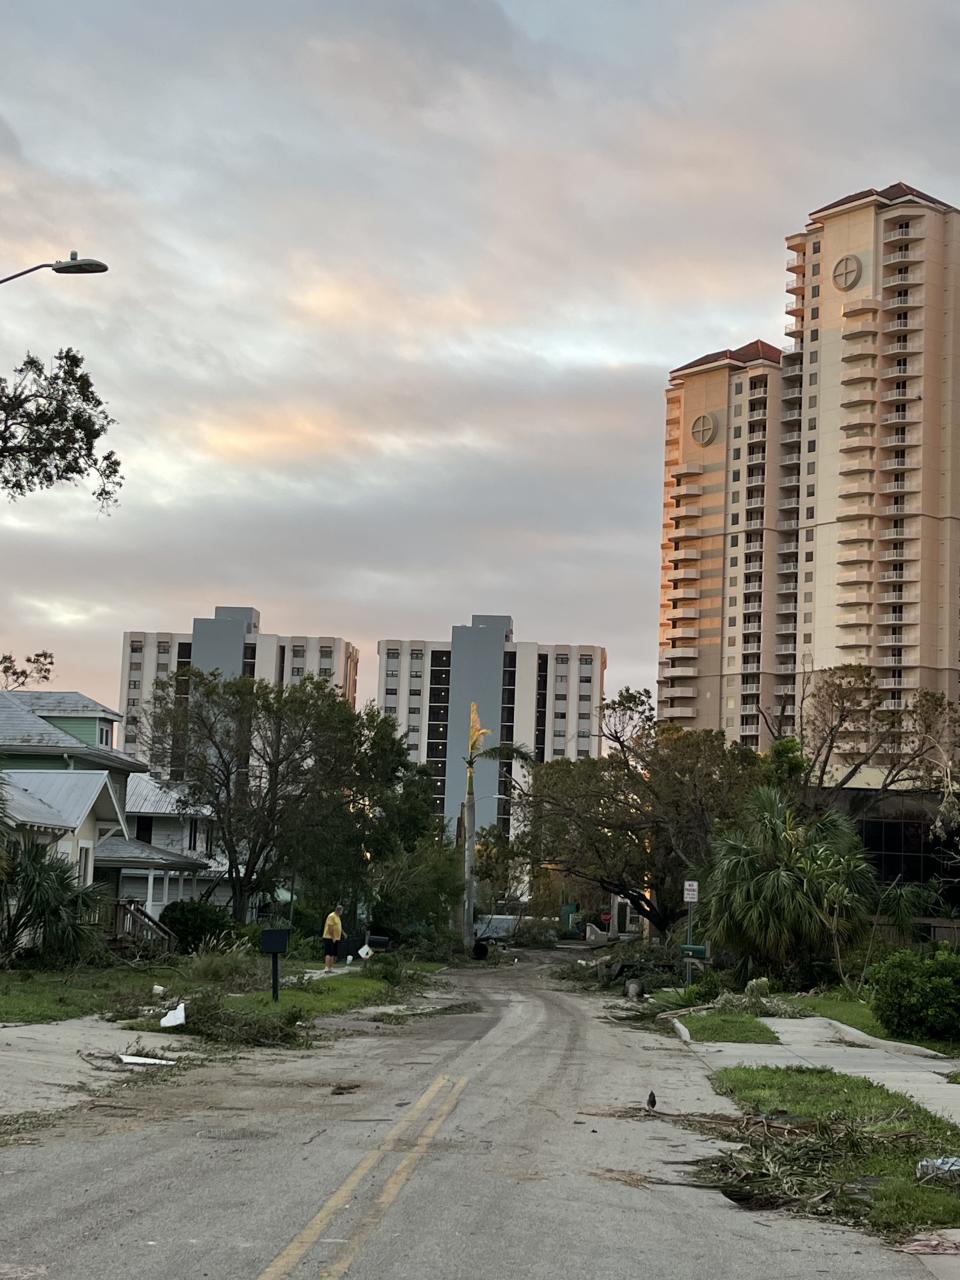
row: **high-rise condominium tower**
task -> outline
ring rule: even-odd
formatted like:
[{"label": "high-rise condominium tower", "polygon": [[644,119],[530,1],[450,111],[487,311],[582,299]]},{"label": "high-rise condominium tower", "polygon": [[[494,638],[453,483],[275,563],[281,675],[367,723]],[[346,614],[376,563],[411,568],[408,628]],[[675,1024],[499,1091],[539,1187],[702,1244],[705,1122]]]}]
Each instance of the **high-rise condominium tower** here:
[{"label": "high-rise condominium tower", "polygon": [[260,632],[260,613],[255,608],[216,606],[213,618],[194,618],[191,633],[125,631],[123,637],[120,707],[123,717],[120,746],[127,753],[145,759],[147,746],[141,718],[143,704],[148,702],[155,679],[191,666],[208,671],[218,670],[226,677],[248,676],[285,684],[295,683],[307,674],[325,676],[351,704],[355,703],[358,653],[353,645],[339,637],[282,636]]},{"label": "high-rise condominium tower", "polygon": [[[603,647],[514,641],[512,617],[497,615],[474,615],[470,625],[454,626],[449,641],[384,639],[379,642],[378,707],[396,718],[400,731],[406,733],[410,759],[425,765],[433,774],[437,809],[454,827],[464,798],[465,766],[471,703],[476,703],[481,723],[489,732],[484,747],[508,744],[526,747],[539,762],[600,756],[600,710],[603,699],[606,652]],[[474,774],[478,829],[495,823],[510,827],[510,763],[481,759]]]},{"label": "high-rise condominium tower", "polygon": [[894,708],[910,689],[932,688],[957,698],[960,649],[960,434],[952,424],[960,419],[960,211],[903,183],[850,195],[814,211],[804,231],[788,237],[787,335],[793,342],[782,351],[761,341],[708,355],[673,370],[668,386],[660,630],[659,708],[661,716],[691,727],[715,728],[760,749],[770,740],[762,709],[791,723],[804,674],[852,662],[873,668]]}]

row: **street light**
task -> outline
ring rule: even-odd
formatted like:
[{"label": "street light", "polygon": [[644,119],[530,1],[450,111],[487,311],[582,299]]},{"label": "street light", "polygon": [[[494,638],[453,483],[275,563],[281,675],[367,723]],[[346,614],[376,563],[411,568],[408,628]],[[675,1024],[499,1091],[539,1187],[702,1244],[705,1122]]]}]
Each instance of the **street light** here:
[{"label": "street light", "polygon": [[70,253],[69,259],[42,263],[0,279],[0,285],[42,269],[50,269],[56,273],[61,274],[76,275],[102,273],[108,270],[107,263],[91,258],[80,258],[75,250]]}]

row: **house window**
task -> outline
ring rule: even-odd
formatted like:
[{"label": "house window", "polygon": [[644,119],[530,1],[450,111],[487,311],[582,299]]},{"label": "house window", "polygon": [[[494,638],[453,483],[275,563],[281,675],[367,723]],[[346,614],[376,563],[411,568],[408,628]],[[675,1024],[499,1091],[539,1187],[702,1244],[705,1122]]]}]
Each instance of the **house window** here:
[{"label": "house window", "polygon": [[569,654],[556,654],[556,663],[559,665],[565,665],[569,663]]},{"label": "house window", "polygon": [[141,683],[139,679],[130,679],[128,683],[128,689],[140,689]]},{"label": "house window", "polygon": [[386,657],[389,659],[399,659],[400,653],[399,649],[395,648],[388,648],[386,652]]},{"label": "house window", "polygon": [[169,663],[157,663],[156,669],[158,674],[163,674],[168,672],[169,668]]},{"label": "house window", "polygon": [[[321,659],[333,659],[333,649],[329,646],[320,646],[319,655]],[[399,651],[392,651],[394,657],[399,657]],[[388,650],[388,657],[392,655]]]},{"label": "house window", "polygon": [[170,651],[170,642],[158,642],[157,647],[157,651],[158,655],[169,655]]},{"label": "house window", "polygon": [[293,678],[302,677],[304,673],[304,666],[293,666],[291,669],[291,675]]},{"label": "house window", "polygon": [[152,843],[153,837],[153,816],[141,814],[136,816],[136,840],[147,843]]},{"label": "house window", "polygon": [[199,820],[196,818],[191,818],[189,822],[188,831],[188,851],[196,851],[198,847],[199,825]]},{"label": "house window", "polygon": [[302,659],[305,655],[305,646],[301,645],[292,645],[292,657]]},{"label": "house window", "polygon": [[130,666],[130,671],[142,671],[142,663],[138,661],[136,662],[131,661]]},{"label": "house window", "polygon": [[130,648],[131,654],[142,654],[143,650],[143,641],[131,641]]},{"label": "house window", "polygon": [[100,724],[98,732],[99,741],[99,745],[108,748],[112,746],[112,727],[109,725]]}]

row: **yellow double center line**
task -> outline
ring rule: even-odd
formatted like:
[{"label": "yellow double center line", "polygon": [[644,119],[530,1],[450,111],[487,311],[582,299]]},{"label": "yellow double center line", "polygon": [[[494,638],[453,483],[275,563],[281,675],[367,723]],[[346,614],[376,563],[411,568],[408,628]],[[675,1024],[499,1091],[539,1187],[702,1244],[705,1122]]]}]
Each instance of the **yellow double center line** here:
[{"label": "yellow double center line", "polygon": [[[399,1122],[393,1126],[381,1143],[360,1162],[316,1214],[260,1275],[257,1280],[285,1280],[318,1242],[337,1215],[345,1208],[365,1178],[397,1145],[399,1140],[416,1122],[436,1097],[450,1082],[446,1076],[438,1076]],[[424,1129],[414,1146],[389,1177],[371,1212],[365,1217],[334,1264],[321,1274],[334,1280],[345,1275],[356,1254],[389,1208],[422,1159],[431,1141],[455,1107],[468,1081],[464,1076],[453,1087],[434,1118]]]}]

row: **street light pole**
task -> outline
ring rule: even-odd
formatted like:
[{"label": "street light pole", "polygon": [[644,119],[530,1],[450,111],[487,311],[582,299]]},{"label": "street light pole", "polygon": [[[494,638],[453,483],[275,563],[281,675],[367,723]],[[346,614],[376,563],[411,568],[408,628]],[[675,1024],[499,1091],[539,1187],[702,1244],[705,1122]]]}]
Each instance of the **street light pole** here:
[{"label": "street light pole", "polygon": [[108,270],[108,265],[99,260],[87,258],[81,259],[74,249],[67,260],[58,260],[54,262],[40,263],[0,279],[0,285],[40,270],[50,269],[56,273],[73,275],[102,273]]}]

